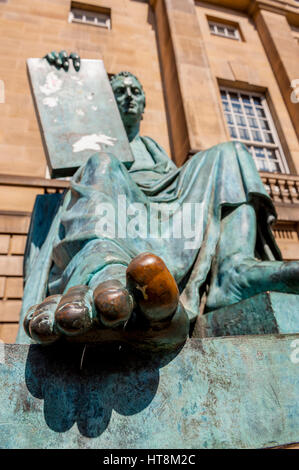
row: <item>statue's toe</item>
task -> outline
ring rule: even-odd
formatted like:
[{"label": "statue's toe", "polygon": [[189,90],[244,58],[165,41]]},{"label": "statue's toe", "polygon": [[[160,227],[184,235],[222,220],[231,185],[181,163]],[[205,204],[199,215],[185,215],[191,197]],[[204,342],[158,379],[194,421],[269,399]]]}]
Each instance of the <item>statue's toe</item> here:
[{"label": "statue's toe", "polygon": [[60,331],[67,335],[78,335],[84,333],[92,326],[93,320],[93,302],[91,289],[84,285],[80,285],[75,287],[70,288],[65,295],[63,295],[57,307],[55,314],[55,323],[59,331]]},{"label": "statue's toe", "polygon": [[133,259],[129,265],[126,274],[128,290],[132,293],[137,304],[141,312],[149,321],[162,321],[169,318],[173,315],[177,308],[179,300],[179,291],[175,280],[169,271],[162,259],[151,253],[142,253]]},{"label": "statue's toe", "polygon": [[127,321],[131,316],[134,306],[134,301],[132,296],[120,282],[116,280],[113,280],[100,283],[94,292],[94,301],[100,322],[107,327],[115,327]]},{"label": "statue's toe", "polygon": [[54,314],[61,297],[60,295],[54,295],[46,298],[41,304],[31,307],[28,312],[24,320],[24,328],[27,334],[35,341],[42,344],[49,344],[54,342],[58,340],[61,335],[59,331],[55,328],[54,321]]}]

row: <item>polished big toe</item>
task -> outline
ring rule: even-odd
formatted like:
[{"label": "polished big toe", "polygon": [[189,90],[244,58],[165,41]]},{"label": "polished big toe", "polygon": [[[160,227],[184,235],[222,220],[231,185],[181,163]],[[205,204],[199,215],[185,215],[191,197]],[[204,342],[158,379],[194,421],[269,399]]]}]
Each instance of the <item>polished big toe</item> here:
[{"label": "polished big toe", "polygon": [[142,253],[133,259],[126,270],[127,286],[128,290],[132,293],[137,303],[140,310],[147,319],[151,321],[161,321],[170,317],[176,310],[179,300],[179,291],[175,280],[169,271],[162,259],[151,253]]}]

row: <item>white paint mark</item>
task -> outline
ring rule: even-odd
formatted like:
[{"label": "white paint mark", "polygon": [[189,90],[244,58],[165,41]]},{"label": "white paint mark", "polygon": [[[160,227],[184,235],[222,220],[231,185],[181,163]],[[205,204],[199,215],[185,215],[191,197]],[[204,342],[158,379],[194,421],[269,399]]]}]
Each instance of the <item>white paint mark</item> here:
[{"label": "white paint mark", "polygon": [[132,78],[130,77],[126,77],[124,80],[124,84],[128,86],[133,84]]},{"label": "white paint mark", "polygon": [[80,116],[84,116],[85,114],[85,112],[81,109],[77,109],[76,112],[76,114]]},{"label": "white paint mark", "polygon": [[93,101],[93,95],[94,97],[93,93],[90,93],[87,97],[87,99],[91,101],[92,99]]},{"label": "white paint mark", "polygon": [[47,97],[43,99],[43,103],[44,105],[49,107],[52,108],[57,106],[58,104],[58,98],[56,97]]},{"label": "white paint mark", "polygon": [[95,111],[97,111],[98,107],[96,106],[92,106],[92,109]]},{"label": "white paint mark", "polygon": [[42,93],[48,96],[60,90],[62,86],[62,80],[53,72],[51,72],[47,75],[45,84],[43,86],[39,86]]},{"label": "white paint mark", "polygon": [[73,152],[75,153],[80,152],[86,150],[101,150],[101,146],[100,144],[108,145],[109,146],[114,146],[114,142],[118,140],[117,139],[103,134],[91,134],[93,135],[88,135],[81,137],[78,141],[73,144]]},{"label": "white paint mark", "polygon": [[83,85],[83,82],[81,81],[77,81],[77,84],[81,86]]}]

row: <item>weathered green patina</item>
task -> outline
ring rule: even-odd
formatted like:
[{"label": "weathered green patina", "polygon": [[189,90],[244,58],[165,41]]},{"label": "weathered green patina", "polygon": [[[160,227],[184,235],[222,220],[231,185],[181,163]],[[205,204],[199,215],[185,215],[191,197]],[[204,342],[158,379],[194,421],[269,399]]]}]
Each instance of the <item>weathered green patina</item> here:
[{"label": "weathered green patina", "polygon": [[102,60],[83,60],[80,72],[76,72],[72,66],[67,71],[62,67],[52,67],[43,59],[32,58],[27,60],[27,68],[35,104],[49,170],[52,177],[71,176],[81,166],[97,151],[112,151],[126,166],[130,166],[134,161],[127,137]]},{"label": "weathered green patina", "polygon": [[299,333],[299,296],[292,294],[286,294],[275,292],[265,292],[242,301],[228,307],[225,307],[198,317],[192,336],[207,337],[242,335],[284,334]]},{"label": "weathered green patina", "polygon": [[298,442],[299,436],[299,373],[299,335],[264,335],[260,336],[196,339],[189,340],[179,354],[162,358],[155,354],[148,356],[132,356],[122,350],[119,354],[103,352],[90,347],[86,350],[81,369],[82,346],[76,352],[73,348],[61,349],[58,345],[45,348],[38,345],[5,345],[5,363],[0,365],[0,447],[12,449],[23,448],[120,449],[225,448],[263,448]]},{"label": "weathered green patina", "polygon": [[[181,331],[185,333],[187,325],[182,306],[186,309],[191,322],[195,321],[199,311],[201,293],[209,286],[205,311],[212,311],[269,290],[299,294],[299,262],[273,261],[280,259],[280,254],[271,232],[270,224],[275,218],[274,207],[263,186],[251,156],[243,144],[231,142],[219,145],[197,154],[181,168],[177,168],[158,144],[148,137],[140,137],[139,128],[145,105],[145,96],[141,84],[135,76],[127,72],[122,72],[113,78],[111,84],[135,160],[128,170],[114,154],[100,153],[92,156],[76,173],[71,182],[71,187],[57,213],[48,236],[28,277],[24,294],[22,318],[31,306],[42,302],[49,294],[54,295],[38,308],[31,309],[26,328],[31,336],[43,342],[44,328],[48,328],[47,339],[55,340],[62,335],[69,335],[58,319],[58,309],[69,310],[69,319],[76,310],[76,322],[82,323],[82,331],[78,329],[76,337],[90,329],[94,340],[98,331],[100,343],[103,335],[99,328],[99,318],[93,305],[93,294],[103,282],[120,282],[126,290],[126,270],[134,258],[145,252],[153,253],[163,260],[178,285],[181,303],[177,310]],[[184,218],[184,210],[189,204],[200,210],[191,217],[195,229],[188,239],[180,224]],[[133,222],[129,216],[129,210],[120,204],[120,197],[128,203],[147,210],[145,219],[133,213]],[[154,220],[158,225],[159,236],[152,236],[151,231],[141,232],[140,227]],[[137,309],[127,326],[138,331],[140,316]],[[159,204],[160,217],[151,214],[151,204]],[[25,333],[21,330],[18,338],[19,342],[26,342]],[[147,322],[144,326],[144,338],[152,327]],[[109,209],[106,213],[104,224],[102,210],[108,203]],[[169,332],[169,348],[178,345],[173,343]],[[131,234],[126,230],[133,225]],[[72,291],[76,296],[72,301]]]}]

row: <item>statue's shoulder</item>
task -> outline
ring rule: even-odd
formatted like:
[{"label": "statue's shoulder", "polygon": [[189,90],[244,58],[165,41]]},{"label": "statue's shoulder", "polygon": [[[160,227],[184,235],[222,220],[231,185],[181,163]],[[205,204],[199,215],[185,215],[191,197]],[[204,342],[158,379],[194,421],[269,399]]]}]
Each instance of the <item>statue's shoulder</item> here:
[{"label": "statue's shoulder", "polygon": [[162,146],[149,136],[140,136],[141,139],[144,144],[149,152],[153,155],[152,156],[156,154],[164,157],[165,159],[165,157],[170,160],[170,158]]},{"label": "statue's shoulder", "polygon": [[156,142],[155,140],[150,137],[146,136],[142,136],[141,138],[144,144],[156,163],[157,164],[161,165],[161,168],[163,168],[163,173],[170,172],[168,171],[176,170],[177,168],[175,164],[168,155],[161,145]]}]

